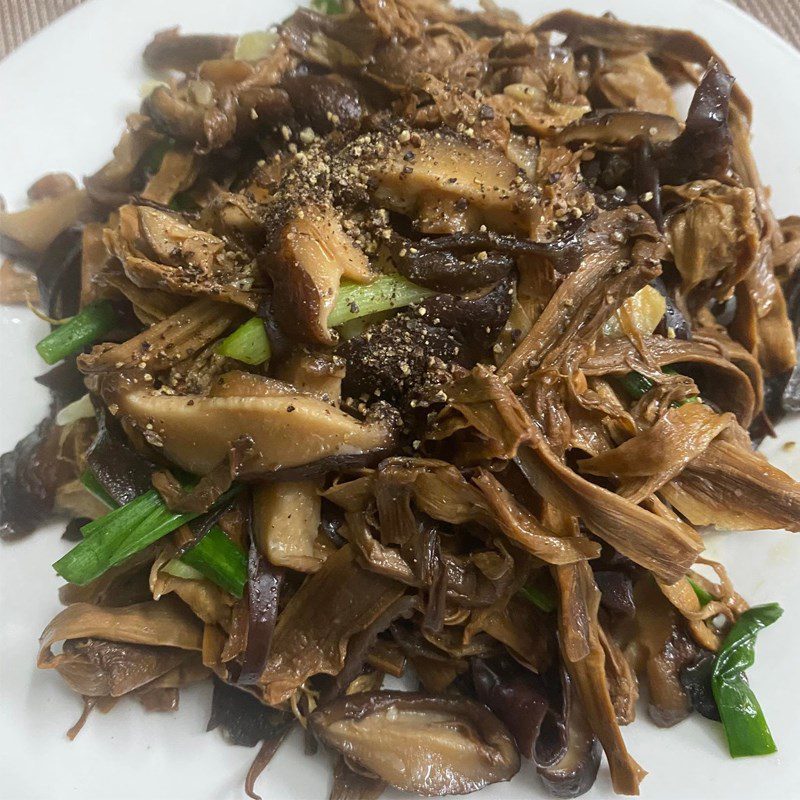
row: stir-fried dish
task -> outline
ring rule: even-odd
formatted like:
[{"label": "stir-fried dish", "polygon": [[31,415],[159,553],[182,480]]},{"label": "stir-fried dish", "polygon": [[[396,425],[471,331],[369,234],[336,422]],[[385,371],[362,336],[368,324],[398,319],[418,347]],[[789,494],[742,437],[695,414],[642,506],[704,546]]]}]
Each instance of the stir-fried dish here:
[{"label": "stir-fried dish", "polygon": [[[245,782],[247,794],[289,731],[302,727],[309,751],[332,756],[334,800],[377,798],[387,785],[424,796],[466,793],[514,776],[526,760],[556,797],[575,797],[592,786],[604,751],[616,793],[637,794],[644,775],[622,735],[642,694],[655,724],[671,727],[695,711],[720,723],[733,757],[769,753],[776,747],[747,678],[757,632],[781,616],[778,604],[749,608],[718,563],[703,557],[703,528],[800,530],[800,486],[756,451],[785,411],[800,410],[795,332],[800,316],[800,218],[775,219],[749,149],[750,102],[706,42],[687,32],[641,27],[564,10],[530,25],[489,3],[475,14],[436,0],[348,0],[343,7],[301,8],[273,30],[233,36],[158,33],[143,55],[158,74],[106,165],[78,185],[66,174],[49,174],[32,185],[28,210],[0,213],[5,299],[38,303],[53,330],[36,348],[52,369],[37,379],[53,392],[49,417],[2,459],[2,536],[23,537],[56,512],[72,517],[64,535],[73,548],[55,562],[65,606],[42,633],[38,667],[55,670],[86,703],[73,737],[94,707],[106,712],[125,695],[156,711],[175,710],[181,686],[213,680],[211,722],[235,744],[261,747]],[[675,105],[686,86],[693,97],[685,115]]]}]

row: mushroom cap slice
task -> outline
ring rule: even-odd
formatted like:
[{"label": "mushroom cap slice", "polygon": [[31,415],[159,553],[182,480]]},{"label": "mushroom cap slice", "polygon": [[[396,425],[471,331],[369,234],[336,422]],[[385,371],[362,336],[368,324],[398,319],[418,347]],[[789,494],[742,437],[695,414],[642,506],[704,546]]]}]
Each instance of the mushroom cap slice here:
[{"label": "mushroom cap slice", "polygon": [[275,249],[266,256],[266,267],[273,281],[274,301],[272,306],[282,328],[289,334],[306,342],[327,345],[334,341],[328,326],[328,318],[335,304],[342,276],[364,283],[373,279],[367,257],[355,244],[344,230],[337,213],[330,206],[309,206],[290,210],[277,235]]},{"label": "mushroom cap slice", "polygon": [[392,444],[391,429],[383,423],[363,423],[318,398],[295,391],[276,391],[260,396],[179,396],[160,393],[149,388],[120,393],[116,401],[120,414],[177,465],[197,475],[205,475],[226,459],[234,448],[240,449],[235,470],[240,477],[254,477],[294,468],[305,468],[296,472],[297,477],[320,472],[339,462],[363,461],[374,453],[376,458]]},{"label": "mushroom cap slice", "polygon": [[344,754],[348,760],[401,790],[424,796],[437,796],[469,793],[496,782],[508,780],[520,769],[520,757],[513,739],[503,723],[483,705],[466,697],[452,696],[448,697],[392,691],[376,691],[344,696],[316,710],[310,717],[311,729],[326,744]]},{"label": "mushroom cap slice", "polygon": [[371,177],[376,181],[375,198],[390,210],[416,217],[419,230],[430,233],[454,233],[478,229],[483,222],[500,233],[529,233],[532,198],[531,189],[520,170],[501,150],[455,134],[420,134],[419,146],[409,145],[394,148],[373,169]]}]

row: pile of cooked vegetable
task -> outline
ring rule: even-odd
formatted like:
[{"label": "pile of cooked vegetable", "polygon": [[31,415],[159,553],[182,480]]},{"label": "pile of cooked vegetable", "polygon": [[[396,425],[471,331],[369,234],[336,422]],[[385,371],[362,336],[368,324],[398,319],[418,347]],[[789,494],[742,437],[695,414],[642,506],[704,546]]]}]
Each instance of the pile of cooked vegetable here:
[{"label": "pile of cooked vegetable", "polygon": [[[67,514],[70,550],[55,562],[66,607],[42,633],[39,667],[56,670],[86,704],[74,736],[94,706],[106,711],[125,695],[161,712],[176,709],[181,686],[213,680],[211,720],[234,743],[261,747],[246,780],[247,794],[289,730],[297,726],[333,756],[333,800],[377,798],[387,784],[422,796],[463,793],[512,778],[526,759],[556,797],[574,797],[592,786],[604,750],[616,792],[636,795],[645,772],[629,753],[620,729],[634,720],[640,692],[656,725],[671,727],[695,711],[720,723],[734,757],[772,752],[776,746],[747,678],[757,632],[782,614],[777,604],[748,608],[719,564],[704,558],[701,528],[800,530],[800,486],[755,450],[784,412],[800,410],[795,331],[800,319],[800,218],[774,219],[750,152],[750,102],[706,43],[690,33],[635,26],[564,10],[530,25],[490,4],[475,14],[436,0],[347,0],[343,8],[299,9],[275,29],[236,37],[160,32],[143,55],[159,74],[106,165],[79,186],[66,174],[47,175],[31,187],[29,209],[0,215],[5,299],[38,301],[53,330],[36,348],[51,369],[37,379],[53,392],[50,416],[2,459],[2,535],[21,537],[55,514]],[[684,120],[675,107],[675,90],[689,83],[695,94]]]}]

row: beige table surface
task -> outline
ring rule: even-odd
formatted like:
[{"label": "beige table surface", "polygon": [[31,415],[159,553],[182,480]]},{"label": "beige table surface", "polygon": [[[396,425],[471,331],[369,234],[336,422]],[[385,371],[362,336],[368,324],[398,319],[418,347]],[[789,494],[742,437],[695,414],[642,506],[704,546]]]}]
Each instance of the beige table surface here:
[{"label": "beige table surface", "polygon": [[[0,60],[37,31],[84,0],[0,0]],[[800,49],[800,0],[730,0],[774,29]]]}]

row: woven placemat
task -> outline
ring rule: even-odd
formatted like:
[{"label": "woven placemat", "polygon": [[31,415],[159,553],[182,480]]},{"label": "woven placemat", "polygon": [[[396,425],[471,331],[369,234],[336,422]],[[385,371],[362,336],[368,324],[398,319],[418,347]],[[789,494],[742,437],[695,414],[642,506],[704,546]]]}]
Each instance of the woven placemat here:
[{"label": "woven placemat", "polygon": [[[76,5],[80,4],[84,0],[0,0],[0,60],[6,55],[39,30]],[[730,0],[745,10],[770,27],[800,49],[800,0]],[[570,4],[565,0],[565,5]]]}]

